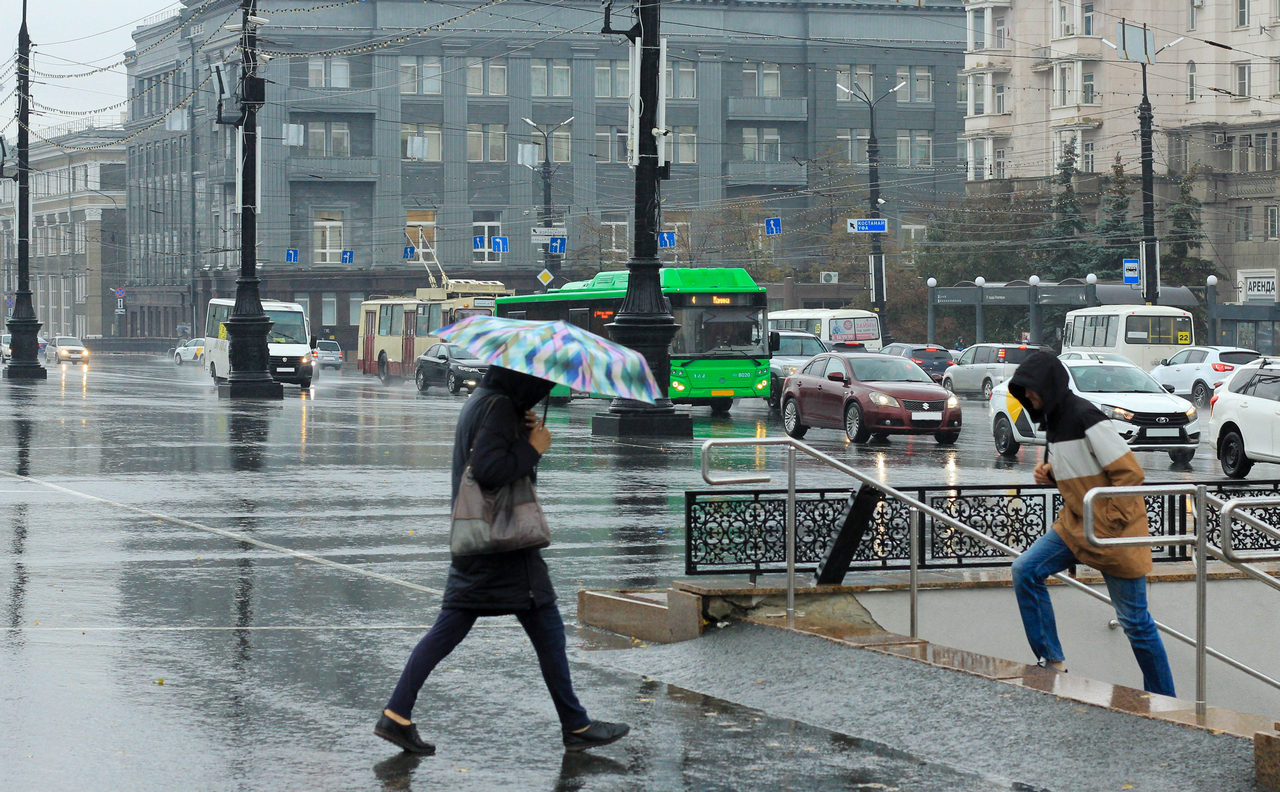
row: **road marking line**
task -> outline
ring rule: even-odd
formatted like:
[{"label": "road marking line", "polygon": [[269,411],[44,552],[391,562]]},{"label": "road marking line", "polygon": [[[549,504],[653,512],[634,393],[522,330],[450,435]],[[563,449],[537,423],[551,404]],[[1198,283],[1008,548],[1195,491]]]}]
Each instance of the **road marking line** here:
[{"label": "road marking line", "polygon": [[[41,633],[40,632],[194,632],[283,631],[368,631],[391,630],[429,630],[432,624],[421,625],[312,625],[248,626],[244,627],[228,626],[126,626],[41,627],[28,626],[0,628],[7,632]],[[518,622],[505,623],[486,620],[477,623],[476,627],[509,629],[522,627]]]},{"label": "road marking line", "polygon": [[416,591],[442,596],[443,591],[403,580],[381,573],[366,570],[347,564],[260,540],[249,536],[129,505],[41,480],[0,470],[3,475],[16,480],[38,484],[47,488],[119,508],[152,518],[203,531],[236,541],[245,543],[291,556],[303,560],[390,583]]}]

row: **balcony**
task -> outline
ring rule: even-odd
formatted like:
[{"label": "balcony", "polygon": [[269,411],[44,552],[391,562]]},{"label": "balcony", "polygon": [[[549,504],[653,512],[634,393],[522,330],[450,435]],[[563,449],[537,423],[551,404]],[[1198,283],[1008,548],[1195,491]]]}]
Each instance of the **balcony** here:
[{"label": "balcony", "polygon": [[345,157],[294,156],[288,159],[288,177],[291,181],[298,180],[317,179],[335,181],[376,181],[379,177],[379,164],[377,158],[363,156]]},{"label": "balcony", "polygon": [[728,97],[727,119],[741,121],[808,121],[807,97]]},{"label": "balcony", "polygon": [[791,161],[730,161],[725,163],[725,182],[727,186],[769,185],[778,186],[799,186],[807,184],[807,164]]}]

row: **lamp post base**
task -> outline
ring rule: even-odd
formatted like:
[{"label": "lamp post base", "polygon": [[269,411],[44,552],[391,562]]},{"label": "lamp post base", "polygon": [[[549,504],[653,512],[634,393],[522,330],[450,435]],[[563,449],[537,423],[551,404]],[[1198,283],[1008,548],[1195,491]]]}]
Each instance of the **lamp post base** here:
[{"label": "lamp post base", "polygon": [[608,437],[659,437],[692,438],[692,417],[687,413],[675,411],[672,407],[646,407],[638,409],[609,410],[592,416],[592,435]]},{"label": "lamp post base", "polygon": [[47,371],[43,366],[38,363],[30,362],[12,362],[4,368],[3,379],[20,380],[40,380],[47,379],[48,375]]},{"label": "lamp post base", "polygon": [[267,377],[267,380],[232,380],[218,383],[218,398],[251,399],[268,399],[279,400],[283,399],[283,384]]},{"label": "lamp post base", "polygon": [[[8,320],[7,327],[11,334],[11,360],[4,370],[3,378],[14,380],[43,380],[48,378],[47,370],[37,361],[38,353],[38,332],[43,324],[34,319],[17,318]],[[28,291],[26,305],[30,304]]]}]

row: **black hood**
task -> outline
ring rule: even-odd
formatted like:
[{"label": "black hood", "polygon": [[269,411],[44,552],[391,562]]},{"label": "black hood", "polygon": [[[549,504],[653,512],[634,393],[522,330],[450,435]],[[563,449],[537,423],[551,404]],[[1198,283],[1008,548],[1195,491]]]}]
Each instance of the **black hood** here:
[{"label": "black hood", "polygon": [[520,411],[528,410],[546,397],[554,386],[553,382],[524,373],[496,366],[489,366],[480,386],[502,393],[510,398]]},{"label": "black hood", "polygon": [[[1008,392],[1021,403],[1033,420],[1041,424],[1067,399],[1071,392],[1069,386],[1069,375],[1063,364],[1054,356],[1045,352],[1037,351],[1028,356],[1017,368],[1009,381]],[[1032,390],[1040,396],[1043,402],[1043,410],[1036,410],[1026,397],[1026,390]]]}]

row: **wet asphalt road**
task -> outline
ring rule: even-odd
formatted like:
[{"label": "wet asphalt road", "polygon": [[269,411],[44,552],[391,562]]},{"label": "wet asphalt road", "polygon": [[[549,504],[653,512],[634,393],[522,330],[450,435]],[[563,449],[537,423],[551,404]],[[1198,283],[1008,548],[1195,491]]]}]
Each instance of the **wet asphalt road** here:
[{"label": "wet asphalt road", "polygon": [[[778,435],[782,427],[761,402],[737,405],[728,419],[695,410],[694,441],[616,441],[590,436],[593,402],[552,409],[547,418],[555,443],[540,467],[539,489],[555,534],[547,556],[565,613],[579,694],[593,716],[632,721],[635,734],[593,757],[562,758],[554,714],[526,640],[512,619],[485,620],[428,682],[414,716],[441,753],[415,764],[372,736],[371,727],[411,647],[433,617],[446,572],[449,463],[455,418],[466,397],[380,384],[350,371],[324,374],[308,394],[287,385],[283,403],[236,405],[221,402],[200,369],[155,358],[102,358],[89,369],[54,369],[45,383],[0,382],[0,605],[6,629],[0,643],[0,766],[9,789],[699,789],[1008,789],[1007,782],[913,759],[791,720],[674,688],[591,661],[593,650],[614,647],[613,639],[572,627],[577,588],[662,586],[683,571],[683,491],[702,487],[697,448],[703,438]],[[996,458],[984,425],[985,405],[970,401],[960,443],[943,449],[927,438],[851,447],[837,431],[812,430],[807,440],[898,485],[1029,481],[1034,449],[1012,464]],[[1151,481],[1220,475],[1203,454],[1185,471],[1151,455]],[[776,456],[739,448],[722,457],[738,469],[781,469]],[[839,482],[839,476],[802,461],[803,485]]]}]

